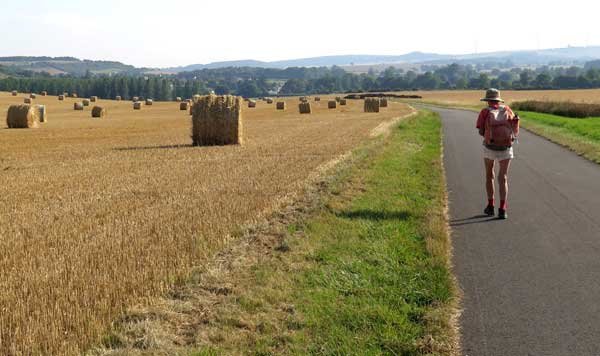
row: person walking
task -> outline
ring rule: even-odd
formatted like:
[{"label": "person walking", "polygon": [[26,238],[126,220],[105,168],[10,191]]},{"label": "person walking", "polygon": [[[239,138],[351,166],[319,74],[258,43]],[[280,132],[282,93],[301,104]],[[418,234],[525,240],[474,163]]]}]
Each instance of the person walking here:
[{"label": "person walking", "polygon": [[485,183],[488,200],[488,204],[483,213],[489,216],[495,216],[495,161],[499,162],[498,182],[499,186],[500,203],[498,211],[498,219],[507,219],[508,175],[511,161],[514,157],[513,145],[515,142],[519,132],[519,118],[507,105],[503,105],[504,101],[501,97],[499,90],[491,88],[486,91],[485,98],[480,100],[487,102],[488,106],[481,111],[478,117],[476,127],[483,138],[483,153],[485,169]]}]

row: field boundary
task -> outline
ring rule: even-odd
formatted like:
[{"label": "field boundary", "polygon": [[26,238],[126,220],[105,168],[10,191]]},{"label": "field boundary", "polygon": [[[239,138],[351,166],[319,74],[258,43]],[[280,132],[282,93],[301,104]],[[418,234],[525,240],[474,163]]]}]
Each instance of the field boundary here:
[{"label": "field boundary", "polygon": [[212,336],[199,331],[203,325],[210,324],[219,318],[218,306],[227,304],[234,294],[237,285],[251,278],[249,266],[254,266],[267,260],[276,252],[287,249],[288,228],[300,223],[322,206],[324,199],[333,194],[355,165],[385,144],[385,139],[392,128],[404,119],[416,115],[417,111],[412,107],[412,113],[387,120],[380,125],[378,133],[364,143],[359,148],[351,150],[321,165],[311,172],[298,193],[283,196],[266,209],[255,219],[239,229],[229,241],[229,246],[220,252],[207,264],[191,271],[188,279],[180,281],[167,295],[152,299],[150,304],[133,306],[123,315],[113,322],[113,326],[95,346],[88,351],[87,355],[107,355],[127,353],[142,349],[159,349],[168,353],[176,353],[181,350],[179,345],[188,345],[197,341],[189,339],[188,335],[195,335],[208,341]]}]

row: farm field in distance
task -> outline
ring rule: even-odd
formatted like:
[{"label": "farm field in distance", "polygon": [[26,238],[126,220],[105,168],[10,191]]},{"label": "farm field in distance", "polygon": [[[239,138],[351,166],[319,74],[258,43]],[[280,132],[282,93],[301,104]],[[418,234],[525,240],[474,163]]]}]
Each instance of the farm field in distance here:
[{"label": "farm field in distance", "polygon": [[[531,100],[558,101],[567,101],[593,103],[600,103],[600,89],[583,89],[579,90],[524,90],[520,91],[510,90],[501,90],[502,98],[509,104],[514,101]],[[419,95],[423,97],[422,102],[429,103],[436,103],[451,106],[476,107],[483,107],[485,104],[479,100],[484,96],[485,91],[481,90],[462,90],[448,91],[422,91],[398,92],[398,94],[413,95]]]},{"label": "farm field in distance", "polygon": [[[298,115],[298,98],[287,98],[288,107],[286,112],[275,110],[275,105],[259,102],[256,109],[244,109],[245,146],[192,147],[190,135],[191,117],[174,102],[158,102],[134,112],[131,101],[99,100],[109,113],[105,119],[92,119],[89,106],[83,111],[73,111],[75,99],[67,98],[62,103],[55,97],[38,97],[33,103],[47,105],[48,123],[34,129],[0,129],[0,249],[3,253],[0,260],[0,354],[76,354],[86,349],[129,304],[143,301],[166,291],[194,266],[199,266],[238,232],[241,227],[269,214],[285,199],[301,192],[306,181],[324,165],[365,141],[382,123],[412,112],[406,104],[392,103],[378,115],[362,113],[362,101],[348,101],[348,106],[329,111],[325,95],[319,104],[312,101],[313,115]],[[9,105],[23,103],[24,93],[16,97],[0,92],[0,114],[4,120]]]}]

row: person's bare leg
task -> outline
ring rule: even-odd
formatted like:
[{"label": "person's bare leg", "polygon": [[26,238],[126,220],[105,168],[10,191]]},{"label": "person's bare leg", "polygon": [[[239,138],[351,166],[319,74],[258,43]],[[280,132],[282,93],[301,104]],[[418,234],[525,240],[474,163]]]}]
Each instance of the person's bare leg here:
[{"label": "person's bare leg", "polygon": [[486,173],[486,187],[487,195],[489,200],[493,200],[494,198],[494,186],[495,182],[494,165],[495,161],[484,158],[484,161]]},{"label": "person's bare leg", "polygon": [[[510,165],[511,159],[500,161],[500,167],[498,177],[499,189],[500,197],[501,201],[506,202],[508,193],[508,173]],[[505,208],[504,206],[500,208]]]}]

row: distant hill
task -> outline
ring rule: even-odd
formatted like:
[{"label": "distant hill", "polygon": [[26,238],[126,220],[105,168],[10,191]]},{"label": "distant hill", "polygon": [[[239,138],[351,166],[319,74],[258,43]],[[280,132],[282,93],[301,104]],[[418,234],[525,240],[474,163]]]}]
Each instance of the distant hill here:
[{"label": "distant hill", "polygon": [[169,68],[164,70],[172,73],[195,70],[245,66],[249,67],[270,68],[335,66],[362,66],[390,64],[448,64],[454,62],[466,64],[483,64],[493,62],[509,62],[515,65],[524,66],[530,65],[534,66],[554,64],[577,64],[581,65],[590,60],[600,59],[600,46],[593,47],[573,47],[553,49],[518,51],[507,51],[472,54],[454,55],[414,52],[402,55],[348,55],[315,57],[266,62],[251,60],[218,62],[206,64],[197,64],[181,67]]},{"label": "distant hill", "polygon": [[118,62],[108,61],[82,60],[72,57],[36,57],[16,56],[14,57],[0,57],[0,66],[10,71],[17,73],[23,71],[40,72],[45,72],[53,75],[68,74],[80,76],[85,75],[87,71],[96,74],[138,73],[144,70]]}]

